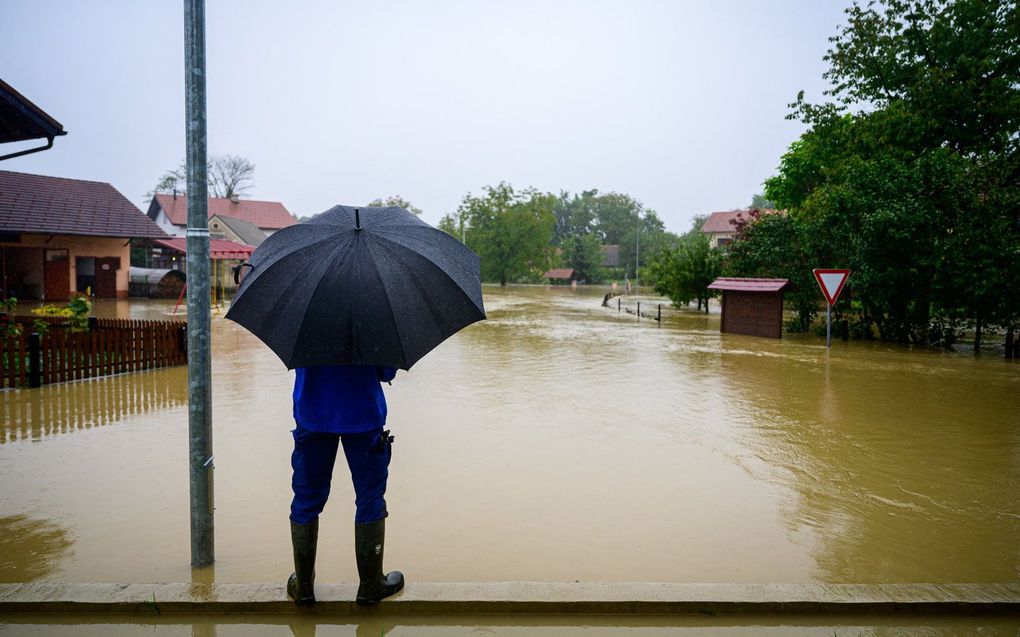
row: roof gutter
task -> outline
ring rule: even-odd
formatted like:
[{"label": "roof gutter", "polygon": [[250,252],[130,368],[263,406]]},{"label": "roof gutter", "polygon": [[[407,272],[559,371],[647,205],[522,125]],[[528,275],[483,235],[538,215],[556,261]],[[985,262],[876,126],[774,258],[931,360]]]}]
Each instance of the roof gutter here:
[{"label": "roof gutter", "polygon": [[6,155],[0,156],[0,161],[18,157],[30,154],[47,150],[53,147],[54,137],[47,137],[47,144],[44,146],[33,148],[12,153]]}]

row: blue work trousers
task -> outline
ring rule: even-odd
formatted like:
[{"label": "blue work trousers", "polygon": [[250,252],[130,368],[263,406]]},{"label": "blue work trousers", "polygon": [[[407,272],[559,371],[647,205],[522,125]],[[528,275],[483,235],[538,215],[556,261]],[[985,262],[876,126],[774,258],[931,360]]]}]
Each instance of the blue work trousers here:
[{"label": "blue work trousers", "polygon": [[294,494],[290,518],[294,523],[307,524],[316,519],[324,508],[330,493],[331,477],[339,445],[342,444],[356,494],[356,509],[355,522],[359,524],[373,522],[388,516],[384,497],[388,476],[388,468],[391,457],[391,437],[381,428],[364,433],[340,434],[308,431],[298,424],[293,433],[295,444],[292,460],[293,475],[292,486]]}]

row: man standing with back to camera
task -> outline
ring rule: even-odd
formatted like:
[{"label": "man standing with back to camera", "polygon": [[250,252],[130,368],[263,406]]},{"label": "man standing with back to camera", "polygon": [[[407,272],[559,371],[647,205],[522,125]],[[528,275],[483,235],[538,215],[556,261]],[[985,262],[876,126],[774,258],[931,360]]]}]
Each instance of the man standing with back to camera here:
[{"label": "man standing with back to camera", "polygon": [[355,550],[360,582],[356,601],[359,606],[373,605],[403,589],[404,577],[399,571],[382,574],[387,511],[384,496],[386,489],[393,437],[384,428],[388,408],[380,383],[394,380],[396,368],[364,365],[334,365],[297,368],[293,396],[295,420],[292,485],[294,494],[290,516],[295,571],[288,580],[287,591],[299,606],[315,605],[314,573],[319,517],[329,496],[331,477],[338,449],[342,444],[356,494]]}]

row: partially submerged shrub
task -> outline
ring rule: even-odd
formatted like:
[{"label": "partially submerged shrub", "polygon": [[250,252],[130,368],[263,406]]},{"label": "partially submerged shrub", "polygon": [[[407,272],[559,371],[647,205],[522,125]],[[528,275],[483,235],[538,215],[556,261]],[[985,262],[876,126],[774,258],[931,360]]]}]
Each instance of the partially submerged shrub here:
[{"label": "partially submerged shrub", "polygon": [[[75,332],[87,332],[89,328],[88,323],[88,315],[92,306],[90,302],[82,297],[75,297],[64,307],[59,307],[52,305],[46,305],[32,310],[32,315],[47,317],[56,317],[67,318],[70,331]],[[42,321],[36,321],[37,324]]]}]

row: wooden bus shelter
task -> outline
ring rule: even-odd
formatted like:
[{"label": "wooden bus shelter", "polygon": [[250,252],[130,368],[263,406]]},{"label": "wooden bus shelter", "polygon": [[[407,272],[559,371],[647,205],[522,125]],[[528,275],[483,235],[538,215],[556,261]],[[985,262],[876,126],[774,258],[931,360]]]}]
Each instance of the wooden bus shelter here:
[{"label": "wooden bus shelter", "polygon": [[788,279],[735,278],[720,277],[707,287],[712,290],[722,291],[722,305],[721,332],[735,333],[774,338],[782,338],[783,303],[783,292],[794,287]]}]

